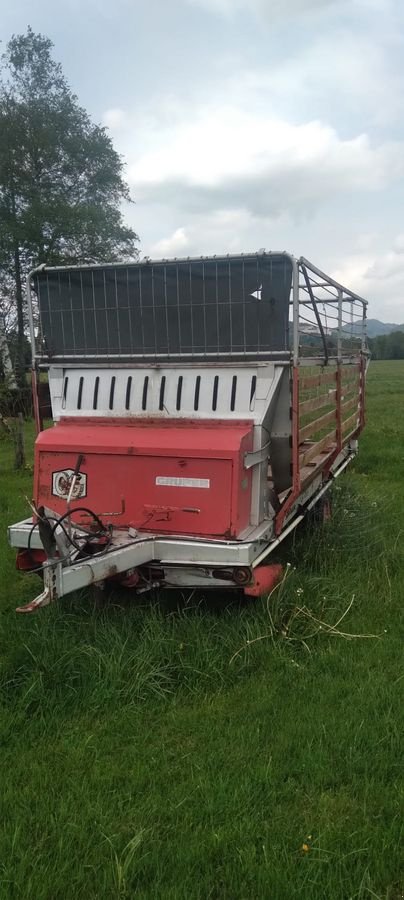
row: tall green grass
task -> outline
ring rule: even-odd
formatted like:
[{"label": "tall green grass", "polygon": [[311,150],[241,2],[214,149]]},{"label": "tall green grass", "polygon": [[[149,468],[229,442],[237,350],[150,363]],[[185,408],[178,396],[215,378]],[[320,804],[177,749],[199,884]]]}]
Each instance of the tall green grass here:
[{"label": "tall green grass", "polygon": [[40,590],[36,577],[15,573],[13,553],[5,546],[5,525],[27,515],[25,494],[30,495],[32,474],[12,471],[12,450],[5,438],[0,440],[2,554],[0,655],[1,747],[0,897],[45,900],[77,898],[273,898],[398,900],[404,892],[403,837],[403,733],[404,667],[403,663],[404,525],[404,364],[376,363],[370,368],[368,424],[355,467],[334,485],[332,522],[320,527],[303,526],[282,548],[278,558],[285,564],[285,579],[268,600],[241,602],[223,596],[191,598],[190,604],[173,595],[139,599],[117,592],[100,608],[87,593],[68,598],[32,617],[16,617],[14,607]]}]

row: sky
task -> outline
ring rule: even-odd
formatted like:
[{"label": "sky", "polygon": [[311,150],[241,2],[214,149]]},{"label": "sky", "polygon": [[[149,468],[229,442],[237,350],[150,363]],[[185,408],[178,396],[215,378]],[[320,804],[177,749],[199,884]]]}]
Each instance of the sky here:
[{"label": "sky", "polygon": [[105,125],[125,163],[125,176],[135,203],[124,207],[124,216],[140,236],[140,255],[158,258],[284,249],[308,259],[369,300],[369,317],[404,324],[404,3],[400,0],[65,0],[57,5],[54,0],[1,0],[2,43],[29,25],[50,37],[69,84],[94,120]]}]

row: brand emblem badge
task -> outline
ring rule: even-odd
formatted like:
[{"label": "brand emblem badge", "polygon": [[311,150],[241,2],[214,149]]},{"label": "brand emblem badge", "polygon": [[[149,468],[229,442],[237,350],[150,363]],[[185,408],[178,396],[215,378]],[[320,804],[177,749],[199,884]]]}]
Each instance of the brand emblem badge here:
[{"label": "brand emblem badge", "polygon": [[[52,494],[63,499],[67,499],[70,489],[74,473],[74,469],[65,469],[52,473]],[[72,498],[76,500],[86,496],[87,492],[87,475],[80,472],[76,477],[76,481],[73,493]]]}]

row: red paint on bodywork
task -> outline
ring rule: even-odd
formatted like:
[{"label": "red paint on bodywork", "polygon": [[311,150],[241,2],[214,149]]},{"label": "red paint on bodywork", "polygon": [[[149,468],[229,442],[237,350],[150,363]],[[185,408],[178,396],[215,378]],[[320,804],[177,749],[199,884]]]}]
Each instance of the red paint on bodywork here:
[{"label": "red paint on bodywork", "polygon": [[[71,418],[38,435],[35,450],[35,502],[53,509],[58,514],[66,511],[65,499],[52,495],[52,472],[74,468],[79,454],[84,455],[80,471],[87,476],[87,496],[71,502],[71,509],[83,505],[91,509],[107,522],[155,532],[236,538],[249,523],[251,502],[251,470],[244,469],[244,455],[253,447],[251,423],[239,422],[214,423],[182,421],[181,425],[156,421],[141,422],[80,420]],[[171,479],[172,483],[158,483],[158,479]],[[206,486],[197,486],[200,480]]]},{"label": "red paint on bodywork", "polygon": [[276,585],[281,580],[283,572],[283,566],[279,564],[258,566],[253,572],[253,583],[244,588],[244,593],[249,596],[261,596],[270,593]]},{"label": "red paint on bodywork", "polygon": [[20,549],[17,551],[16,562],[16,569],[23,571],[31,571],[42,565],[46,560],[46,553],[40,549]]}]

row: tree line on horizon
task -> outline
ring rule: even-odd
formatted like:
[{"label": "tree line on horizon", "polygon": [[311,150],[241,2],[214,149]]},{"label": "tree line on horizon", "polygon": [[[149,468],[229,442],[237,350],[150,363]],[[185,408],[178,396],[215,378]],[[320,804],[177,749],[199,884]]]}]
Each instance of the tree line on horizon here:
[{"label": "tree line on horizon", "polygon": [[372,359],[383,360],[404,359],[404,331],[400,330],[368,339],[369,348],[372,355]]}]

